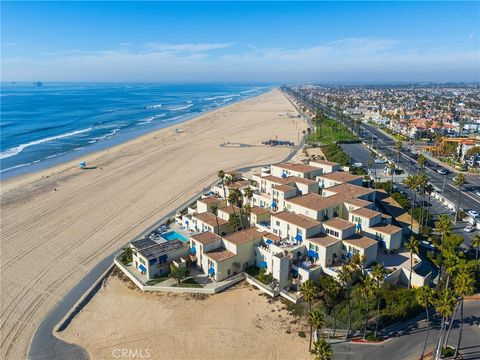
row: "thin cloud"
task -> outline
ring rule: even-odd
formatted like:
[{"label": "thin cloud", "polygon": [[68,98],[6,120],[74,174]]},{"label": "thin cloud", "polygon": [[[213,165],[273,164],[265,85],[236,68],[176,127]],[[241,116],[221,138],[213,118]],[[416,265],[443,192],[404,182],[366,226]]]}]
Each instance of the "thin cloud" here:
[{"label": "thin cloud", "polygon": [[151,43],[153,42],[144,44],[146,48],[152,51],[159,51],[164,52],[162,51],[173,52],[204,52],[208,51],[228,48],[232,46],[232,43],[195,43],[175,44]]},{"label": "thin cloud", "polygon": [[251,45],[228,43],[167,44],[151,43],[140,46],[85,53],[70,53],[49,57],[2,58],[4,80],[28,81],[34,79],[65,81],[87,80],[98,81],[267,81],[343,80],[360,81],[369,79],[391,81],[401,80],[416,81],[462,81],[479,79],[478,49],[456,49],[455,45],[435,48],[420,46],[394,39],[356,38],[348,38],[307,47],[293,48],[259,48]]}]

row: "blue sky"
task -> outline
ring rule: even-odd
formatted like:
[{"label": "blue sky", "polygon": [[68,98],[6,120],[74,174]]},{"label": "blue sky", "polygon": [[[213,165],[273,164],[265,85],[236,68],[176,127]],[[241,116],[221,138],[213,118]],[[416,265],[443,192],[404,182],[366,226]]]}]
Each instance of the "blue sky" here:
[{"label": "blue sky", "polygon": [[2,81],[127,81],[178,82],[191,81],[226,82],[230,81],[269,82],[317,81],[325,82],[454,81],[479,81],[479,52],[480,6],[478,2],[289,2],[242,3],[224,2],[141,2],[2,2],[1,26],[2,64]]}]

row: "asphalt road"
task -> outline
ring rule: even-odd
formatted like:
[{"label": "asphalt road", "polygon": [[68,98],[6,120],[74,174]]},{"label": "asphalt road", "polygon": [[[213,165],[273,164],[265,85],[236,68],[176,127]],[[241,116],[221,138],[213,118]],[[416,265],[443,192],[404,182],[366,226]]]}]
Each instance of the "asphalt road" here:
[{"label": "asphalt road", "polygon": [[[456,205],[458,201],[458,188],[454,185],[453,181],[455,174],[450,172],[446,175],[439,174],[436,170],[441,168],[431,161],[427,161],[425,169],[431,183],[439,189],[443,190],[443,195],[450,201]],[[466,175],[467,182],[463,187],[461,193],[461,203],[460,207],[466,210],[472,209],[480,211],[480,196],[475,194],[475,190],[480,190],[480,176],[476,175]],[[367,136],[365,137],[368,141],[369,134],[373,134],[377,141],[378,148],[383,152],[392,152],[392,159],[396,159],[397,153],[395,145],[395,141],[373,126],[366,124],[361,124]],[[400,168],[412,174],[419,172],[420,168],[413,156],[416,156],[407,149],[402,149],[400,159]]]},{"label": "asphalt road", "polygon": [[[410,323],[395,336],[379,344],[363,344],[348,342],[344,342],[332,344],[334,360],[415,360],[419,359],[425,339],[426,329],[426,320]],[[464,324],[461,348],[460,352],[465,360],[480,359],[480,301],[466,301],[464,307]],[[427,353],[433,350],[439,337],[440,320],[436,315],[430,324],[429,338],[427,345]],[[451,332],[449,344],[456,345],[459,327],[459,323],[458,319],[454,324]]]},{"label": "asphalt road", "polygon": [[[363,140],[370,143],[383,152],[391,152],[396,160],[396,150],[395,145],[396,141],[389,136],[372,125],[362,123],[360,126],[360,131]],[[453,181],[455,174],[448,174],[446,177],[436,172],[437,167],[429,160],[426,165],[426,170],[431,183],[440,189],[443,189],[443,195],[450,201],[455,204],[458,202],[458,189],[454,186]],[[480,196],[476,195],[475,191],[480,189],[480,176],[476,175],[466,175],[467,183],[462,187],[461,202],[460,207],[466,210],[474,209],[480,212]],[[400,168],[413,174],[420,170],[416,161],[412,156],[413,154],[406,149],[401,150]],[[300,99],[306,107],[314,111],[321,109],[329,116],[338,120],[336,113],[330,108],[324,104],[314,100],[304,98]],[[358,151],[352,152],[352,159],[357,159],[365,165],[370,158],[368,148],[361,152],[357,147]]]}]

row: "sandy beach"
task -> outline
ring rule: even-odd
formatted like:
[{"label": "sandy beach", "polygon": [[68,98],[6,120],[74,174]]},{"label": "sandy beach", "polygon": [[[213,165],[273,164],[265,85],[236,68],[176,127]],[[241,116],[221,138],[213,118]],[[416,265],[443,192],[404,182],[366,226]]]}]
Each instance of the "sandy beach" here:
[{"label": "sandy beach", "polygon": [[[178,134],[169,127],[112,148],[83,158],[94,169],[80,170],[77,161],[1,183],[1,357],[5,359],[25,359],[31,339],[40,322],[57,301],[83,277],[99,261],[119,248],[215,180],[217,171],[281,161],[292,149],[264,147],[261,142],[276,136],[280,139],[298,142],[298,132],[306,127],[302,120],[289,118],[286,113],[296,114],[295,109],[278,89],[260,96],[217,110],[176,126]],[[96,334],[99,340],[108,334]]]},{"label": "sandy beach", "polygon": [[[280,299],[272,300],[244,282],[222,293],[211,296],[186,294],[142,293],[134,287],[129,288],[126,283],[112,275],[105,285],[60,336],[63,340],[81,345],[87,350],[92,359],[112,359],[124,349],[150,354],[150,359],[311,359],[308,350],[308,333],[305,323],[289,313]],[[307,336],[302,338],[298,334],[303,331]]]}]

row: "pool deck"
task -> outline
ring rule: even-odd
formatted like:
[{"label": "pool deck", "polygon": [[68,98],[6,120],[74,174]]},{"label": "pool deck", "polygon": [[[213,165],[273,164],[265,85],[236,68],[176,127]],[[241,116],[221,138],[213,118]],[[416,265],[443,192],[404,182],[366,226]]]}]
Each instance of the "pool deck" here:
[{"label": "pool deck", "polygon": [[192,231],[187,230],[186,228],[175,222],[174,222],[170,224],[166,232],[174,231],[180,234],[186,238],[188,240],[185,242],[189,242],[190,241],[190,237],[195,233]]}]

